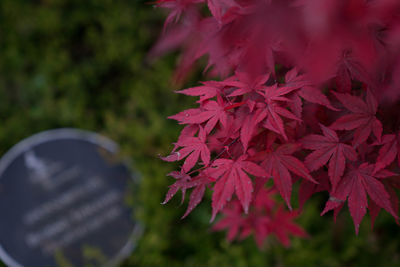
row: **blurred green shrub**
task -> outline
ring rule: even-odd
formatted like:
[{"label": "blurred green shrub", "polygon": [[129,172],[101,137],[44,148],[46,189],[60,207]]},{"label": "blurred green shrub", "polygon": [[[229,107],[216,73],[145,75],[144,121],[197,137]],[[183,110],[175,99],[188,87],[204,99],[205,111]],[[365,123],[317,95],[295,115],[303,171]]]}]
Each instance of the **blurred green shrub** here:
[{"label": "blurred green shrub", "polygon": [[163,13],[142,1],[134,0],[24,0],[0,0],[0,153],[3,153],[20,140],[42,130],[60,127],[76,127],[99,132],[118,142],[125,157],[131,159],[135,168],[142,174],[142,184],[133,199],[138,208],[138,215],[146,227],[143,237],[130,257],[121,266],[343,266],[400,266],[399,246],[400,234],[398,226],[383,213],[377,220],[375,231],[371,233],[368,223],[363,223],[358,238],[354,233],[348,214],[340,215],[337,224],[332,224],[331,214],[321,218],[318,213],[324,200],[322,196],[309,203],[299,221],[310,234],[310,239],[294,239],[291,248],[280,247],[272,237],[264,251],[259,251],[252,239],[230,244],[226,242],[222,233],[209,233],[210,203],[202,203],[186,220],[179,220],[186,207],[180,207],[178,197],[165,206],[160,205],[172,179],[164,176],[175,167],[158,159],[157,154],[167,154],[178,134],[179,126],[165,118],[187,107],[193,99],[174,94],[170,81],[176,58],[171,54],[152,64],[146,62],[146,54],[160,33]]}]

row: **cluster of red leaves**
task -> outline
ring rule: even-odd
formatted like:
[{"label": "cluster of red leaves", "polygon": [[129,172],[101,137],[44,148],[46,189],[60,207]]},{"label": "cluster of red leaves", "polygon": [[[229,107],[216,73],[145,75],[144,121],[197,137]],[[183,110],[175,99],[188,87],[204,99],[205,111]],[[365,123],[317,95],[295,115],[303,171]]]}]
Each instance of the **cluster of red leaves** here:
[{"label": "cluster of red leaves", "polygon": [[[400,1],[396,0],[157,0],[156,5],[169,9],[162,37],[151,52],[153,56],[177,48],[183,48],[176,78],[183,78],[199,58],[208,56],[208,64],[205,70],[208,74],[221,77],[220,81],[205,81],[199,86],[178,91],[182,94],[199,97],[197,108],[189,109],[170,117],[185,126],[170,155],[162,159],[169,161],[183,161],[182,170],[169,174],[177,180],[170,188],[164,203],[168,202],[180,189],[185,196],[186,190],[192,189],[185,217],[200,203],[207,188],[212,190],[212,222],[220,211],[225,216],[215,225],[215,229],[229,228],[228,239],[232,240],[238,233],[241,239],[253,233],[260,247],[267,235],[274,234],[285,245],[289,244],[288,234],[305,236],[304,232],[291,221],[298,213],[291,211],[292,184],[300,179],[299,202],[300,208],[312,194],[326,190],[329,196],[323,214],[333,209],[335,217],[343,206],[347,203],[357,234],[362,220],[368,209],[372,223],[382,208],[398,220],[398,200],[395,190],[400,185],[398,175],[400,160],[400,121],[398,116],[400,85]],[[282,197],[289,211],[273,200],[276,193]],[[266,181],[273,179],[272,186],[267,187]]]}]

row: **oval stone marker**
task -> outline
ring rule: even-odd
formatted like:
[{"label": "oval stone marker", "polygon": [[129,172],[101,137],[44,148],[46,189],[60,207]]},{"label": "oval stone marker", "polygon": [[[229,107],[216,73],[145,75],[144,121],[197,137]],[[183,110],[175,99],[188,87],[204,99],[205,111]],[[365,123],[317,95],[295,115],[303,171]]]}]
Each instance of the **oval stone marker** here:
[{"label": "oval stone marker", "polygon": [[58,129],[39,133],[20,142],[0,159],[0,259],[9,266],[43,267],[60,266],[113,266],[130,253],[141,231],[139,224],[135,222],[133,209],[127,203],[132,192],[130,185],[134,183],[134,178],[125,165],[121,163],[117,155],[117,144],[97,134],[73,129]]}]

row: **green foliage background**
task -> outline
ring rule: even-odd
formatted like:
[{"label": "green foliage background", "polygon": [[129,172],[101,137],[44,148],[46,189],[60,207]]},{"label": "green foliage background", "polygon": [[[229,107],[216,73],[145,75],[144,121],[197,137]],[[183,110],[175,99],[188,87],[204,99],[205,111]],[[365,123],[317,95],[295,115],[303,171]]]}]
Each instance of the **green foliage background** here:
[{"label": "green foliage background", "polygon": [[160,205],[167,190],[167,186],[174,181],[165,175],[177,166],[160,161],[156,155],[168,153],[177,137],[181,127],[165,118],[190,106],[194,99],[174,94],[170,80],[176,60],[176,55],[169,55],[153,63],[146,61],[146,54],[160,33],[165,14],[142,1],[136,0],[0,0],[0,154],[4,153],[18,141],[40,131],[60,127],[75,127],[95,131],[111,138],[120,144],[123,154],[142,175],[142,183],[134,198],[139,217],[145,226],[145,231],[135,250],[121,266],[336,266],[400,266],[399,242],[400,234],[398,225],[387,214],[380,214],[373,233],[367,220],[362,223],[359,236],[355,236],[352,223],[346,210],[334,225],[331,213],[321,218],[319,214],[327,197],[323,195],[313,198],[298,221],[310,234],[310,239],[294,239],[290,248],[282,248],[272,237],[261,252],[252,239],[230,244],[225,241],[224,233],[210,233],[210,203],[206,199],[186,220],[179,220],[186,206],[179,206],[179,196],[165,206]]}]

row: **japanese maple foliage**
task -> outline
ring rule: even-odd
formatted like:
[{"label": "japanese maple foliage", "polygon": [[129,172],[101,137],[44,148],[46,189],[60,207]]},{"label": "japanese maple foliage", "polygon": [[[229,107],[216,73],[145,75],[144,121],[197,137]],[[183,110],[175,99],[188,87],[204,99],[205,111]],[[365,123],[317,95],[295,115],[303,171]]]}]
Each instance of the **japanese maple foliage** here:
[{"label": "japanese maple foliage", "polygon": [[[228,239],[243,238],[253,233],[259,247],[269,235],[275,235],[283,245],[289,245],[289,235],[305,237],[305,232],[292,221],[300,212],[292,210],[292,192],[294,183],[300,180],[299,201],[300,209],[312,195],[319,192],[327,192],[326,206],[321,215],[333,209],[335,217],[344,205],[348,206],[357,234],[361,223],[368,210],[373,223],[381,208],[398,220],[398,200],[395,189],[399,188],[400,136],[400,120],[398,114],[400,89],[400,1],[396,0],[158,0],[154,4],[169,10],[162,36],[151,52],[152,57],[180,47],[182,52],[175,79],[184,79],[197,60],[205,56],[209,60],[203,74],[209,77],[216,77],[195,87],[176,92],[198,98],[196,106],[169,117],[185,125],[170,155],[162,158],[167,161],[182,161],[180,170],[169,174],[177,180],[170,187],[164,203],[168,202],[180,189],[184,199],[186,191],[191,190],[188,208],[184,218],[200,203],[206,190],[212,190],[211,222],[222,212],[222,218],[213,228],[217,230],[228,229]],[[281,196],[287,209],[276,199],[277,194]]]}]

